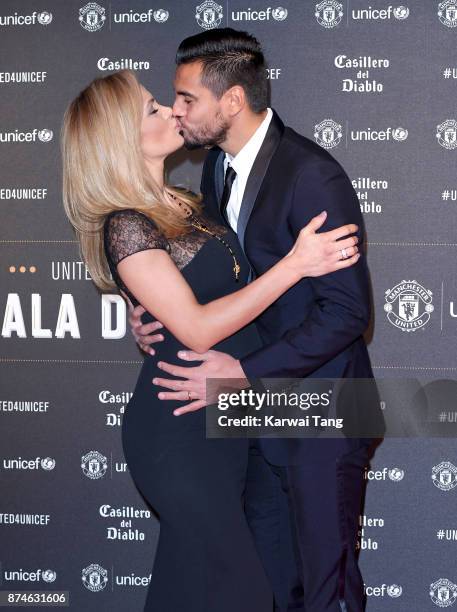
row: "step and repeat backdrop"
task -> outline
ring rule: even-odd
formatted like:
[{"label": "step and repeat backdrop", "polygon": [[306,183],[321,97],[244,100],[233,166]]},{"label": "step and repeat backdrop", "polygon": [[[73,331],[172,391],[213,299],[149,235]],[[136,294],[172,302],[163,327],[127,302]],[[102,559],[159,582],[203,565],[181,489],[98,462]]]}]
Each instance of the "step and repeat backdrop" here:
[{"label": "step and repeat backdrop", "polygon": [[[411,0],[403,5],[377,0],[280,1],[281,6],[263,1],[122,0],[84,3],[73,0],[2,0],[0,7],[0,254],[1,347],[0,352],[0,591],[69,591],[70,607],[79,612],[142,610],[159,534],[159,524],[133,484],[121,450],[120,425],[143,360],[126,325],[126,306],[118,294],[99,295],[88,275],[62,208],[59,132],[65,107],[91,79],[129,67],[161,103],[173,103],[174,54],[181,39],[206,29],[229,26],[254,33],[265,46],[273,105],[284,122],[330,151],[343,164],[357,192],[366,225],[374,314],[367,340],[375,372],[379,378],[422,378],[432,381],[456,378],[457,288],[456,274],[457,140],[457,0]],[[424,612],[446,607],[457,610],[457,446],[453,437],[405,437],[383,441],[365,475],[368,482],[364,512],[360,517],[360,555],[369,611]],[[169,168],[171,182],[198,189],[204,152],[176,154]],[[457,419],[457,408],[443,404],[440,421],[452,425]],[[383,398],[384,411],[394,410],[392,398]]]}]

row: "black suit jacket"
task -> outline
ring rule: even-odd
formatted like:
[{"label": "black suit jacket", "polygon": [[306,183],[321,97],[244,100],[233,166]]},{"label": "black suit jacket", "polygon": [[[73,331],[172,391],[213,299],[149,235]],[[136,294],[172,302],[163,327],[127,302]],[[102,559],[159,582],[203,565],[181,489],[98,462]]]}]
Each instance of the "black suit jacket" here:
[{"label": "black suit jacket", "polygon": [[[240,211],[237,230],[238,237],[255,276],[261,275],[290,251],[302,227],[323,210],[327,210],[328,216],[321,232],[349,223],[359,225],[358,238],[362,256],[354,266],[316,278],[304,278],[290,289],[256,319],[256,324],[265,346],[239,360],[248,378],[272,377],[372,378],[373,374],[363,335],[370,321],[369,277],[363,246],[364,225],[357,196],[342,166],[325,150],[285,125],[274,110],[273,118],[249,176]],[[223,168],[224,152],[216,146],[209,152],[204,165],[201,187],[207,211],[219,221],[224,222],[219,207],[224,182]],[[277,464],[295,462],[302,440],[262,439],[266,454]]]}]

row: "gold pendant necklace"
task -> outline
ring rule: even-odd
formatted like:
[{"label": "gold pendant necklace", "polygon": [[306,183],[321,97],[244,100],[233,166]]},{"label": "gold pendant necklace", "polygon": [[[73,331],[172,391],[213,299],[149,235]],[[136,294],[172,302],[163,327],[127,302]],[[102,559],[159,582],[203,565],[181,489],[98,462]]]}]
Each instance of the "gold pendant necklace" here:
[{"label": "gold pendant necklace", "polygon": [[[233,270],[235,277],[236,282],[240,281],[239,280],[239,276],[241,269],[231,246],[221,237],[215,233],[211,231],[208,227],[199,221],[195,219],[190,219],[190,224],[197,229],[206,233],[207,233],[215,238],[228,249],[232,257],[234,263]],[[177,202],[181,209],[185,209],[183,205],[176,196],[168,192],[171,197]],[[190,218],[193,216],[193,212],[186,212],[186,217]]]}]

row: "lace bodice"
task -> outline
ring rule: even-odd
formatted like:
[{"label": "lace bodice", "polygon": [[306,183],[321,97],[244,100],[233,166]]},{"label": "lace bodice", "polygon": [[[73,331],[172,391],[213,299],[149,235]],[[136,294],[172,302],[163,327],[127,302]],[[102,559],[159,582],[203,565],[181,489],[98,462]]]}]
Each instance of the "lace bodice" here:
[{"label": "lace bodice", "polygon": [[[189,233],[173,238],[166,238],[150,218],[138,211],[131,209],[110,212],[105,219],[104,230],[104,240],[105,252],[113,278],[118,286],[126,292],[134,303],[138,303],[125,286],[117,273],[117,265],[128,256],[141,251],[151,249],[162,249],[167,251],[179,270],[183,269],[194,257],[211,236],[206,232],[194,228]],[[212,233],[222,236],[228,231],[226,227],[217,224],[205,215],[193,215],[188,219],[202,222]]]}]

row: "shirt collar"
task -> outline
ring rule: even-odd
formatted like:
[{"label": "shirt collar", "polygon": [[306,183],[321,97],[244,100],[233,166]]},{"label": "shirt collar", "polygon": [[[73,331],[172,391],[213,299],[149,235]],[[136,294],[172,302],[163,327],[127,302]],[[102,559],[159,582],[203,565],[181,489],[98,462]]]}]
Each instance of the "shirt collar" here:
[{"label": "shirt collar", "polygon": [[267,115],[249,140],[238,153],[234,157],[228,153],[225,153],[224,166],[226,170],[228,162],[238,175],[248,176],[251,170],[252,166],[265,138],[269,126],[273,115],[271,108],[267,107]]}]

